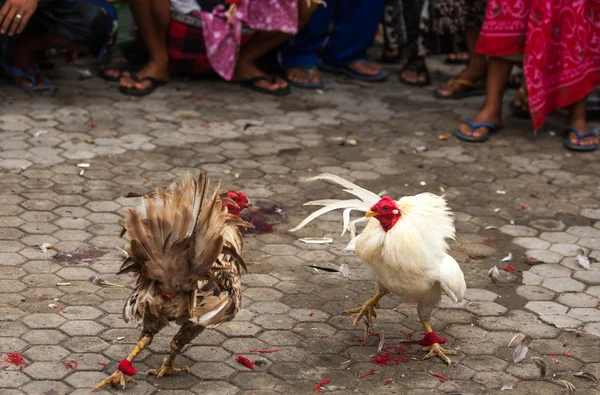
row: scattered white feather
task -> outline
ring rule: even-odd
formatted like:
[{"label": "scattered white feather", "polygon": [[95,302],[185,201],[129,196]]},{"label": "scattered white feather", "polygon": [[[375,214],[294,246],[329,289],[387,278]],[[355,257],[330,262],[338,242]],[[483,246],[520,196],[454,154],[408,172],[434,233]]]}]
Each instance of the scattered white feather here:
[{"label": "scattered white feather", "polygon": [[579,249],[577,256],[577,261],[580,266],[587,270],[591,270],[589,269],[591,268],[589,258],[587,257],[582,249]]},{"label": "scattered white feather", "polygon": [[338,269],[341,276],[346,277],[346,278],[349,277],[349,268],[347,264],[343,263],[342,263]]},{"label": "scattered white feather", "polygon": [[528,352],[528,346],[524,344],[520,344],[515,347],[512,357],[514,363],[518,363],[526,359]]},{"label": "scattered white feather", "polygon": [[488,275],[492,280],[495,284],[499,279],[500,275],[498,268],[495,266],[488,271]]},{"label": "scattered white feather", "polygon": [[513,256],[512,253],[509,253],[507,256],[502,259],[502,262],[506,262],[511,261],[513,260]]},{"label": "scattered white feather", "polygon": [[383,349],[385,341],[385,337],[384,332],[381,332],[380,337],[380,339],[377,350],[377,354],[379,354]]}]

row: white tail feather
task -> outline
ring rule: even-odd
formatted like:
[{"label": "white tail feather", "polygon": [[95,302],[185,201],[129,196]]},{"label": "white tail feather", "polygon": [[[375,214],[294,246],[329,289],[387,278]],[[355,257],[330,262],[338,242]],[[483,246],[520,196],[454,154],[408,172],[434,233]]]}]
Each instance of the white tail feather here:
[{"label": "white tail feather", "polygon": [[331,181],[345,188],[344,191],[359,198],[346,200],[327,199],[312,201],[306,203],[303,205],[314,205],[325,206],[310,215],[297,226],[289,231],[297,231],[316,218],[331,211],[339,209],[345,209],[343,213],[343,228],[342,235],[348,230],[350,230],[350,215],[353,210],[364,212],[368,211],[370,207],[380,200],[380,196],[354,184],[353,183],[333,174],[325,173],[303,180],[307,182],[321,180]]},{"label": "white tail feather", "polygon": [[305,180],[309,182],[325,180],[334,182],[340,185],[345,188],[344,190],[349,193],[354,195],[359,198],[364,202],[372,205],[379,201],[381,197],[376,194],[340,177],[329,173],[323,173],[319,175]]},{"label": "white tail feather", "polygon": [[365,204],[359,200],[355,199],[349,200],[340,200],[321,208],[310,215],[302,221],[299,225],[289,231],[293,232],[299,230],[314,219],[333,210],[350,208],[358,210],[362,210],[366,212],[370,206],[365,206]]}]

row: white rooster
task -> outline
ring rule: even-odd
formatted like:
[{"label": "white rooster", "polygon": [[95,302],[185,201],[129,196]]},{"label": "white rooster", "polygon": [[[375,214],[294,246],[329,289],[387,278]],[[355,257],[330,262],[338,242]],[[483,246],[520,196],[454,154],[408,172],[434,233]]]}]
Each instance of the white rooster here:
[{"label": "white rooster", "polygon": [[[455,303],[462,301],[466,290],[464,275],[456,260],[447,254],[448,246],[446,239],[454,238],[455,230],[453,223],[453,217],[443,197],[428,193],[423,193],[413,196],[406,196],[397,201],[387,196],[381,197],[333,174],[321,174],[306,181],[325,180],[338,184],[359,199],[312,201],[304,204],[324,206],[309,216],[291,231],[295,231],[303,227],[314,219],[332,210],[343,209],[343,235],[348,229],[353,236],[346,250],[353,251],[373,268],[379,289],[377,294],[357,309],[347,310],[344,314],[358,313],[353,325],[358,326],[361,318],[365,316],[368,332],[372,317],[376,316],[375,310],[380,299],[389,292],[410,300],[416,300],[418,316],[427,334],[420,344],[427,344],[425,360],[435,355],[450,365],[450,359],[445,355],[455,355],[455,351],[446,350],[441,347],[430,325],[430,317],[433,310],[440,302],[443,290]],[[350,222],[351,210],[366,212],[365,217]],[[355,236],[355,223],[369,221],[360,235]]]}]

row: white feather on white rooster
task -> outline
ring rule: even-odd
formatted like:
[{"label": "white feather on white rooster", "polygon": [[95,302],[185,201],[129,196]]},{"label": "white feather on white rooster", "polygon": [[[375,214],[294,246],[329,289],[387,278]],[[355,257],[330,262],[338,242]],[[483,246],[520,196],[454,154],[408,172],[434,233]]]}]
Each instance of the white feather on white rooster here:
[{"label": "white feather on white rooster", "polygon": [[[324,206],[309,216],[291,231],[296,231],[321,215],[337,209],[343,209],[343,233],[350,231],[353,237],[346,249],[354,252],[373,268],[380,291],[359,308],[346,311],[345,314],[359,313],[354,322],[355,327],[365,316],[368,333],[379,299],[389,292],[411,300],[416,300],[418,315],[420,320],[431,339],[437,340],[429,323],[432,311],[440,302],[443,290],[455,303],[462,301],[466,290],[464,275],[456,260],[447,254],[448,246],[446,239],[453,239],[455,234],[452,214],[443,197],[428,193],[423,193],[413,196],[407,196],[395,201],[388,196],[381,197],[333,174],[321,174],[306,181],[326,180],[341,185],[345,190],[359,199],[314,201],[304,204]],[[429,352],[425,358],[436,355],[449,364],[450,360],[445,354],[452,355],[456,352],[442,349],[436,341],[425,348]],[[355,236],[355,223],[369,221],[360,235]],[[350,222],[350,215],[353,210],[365,213],[365,217]]]}]

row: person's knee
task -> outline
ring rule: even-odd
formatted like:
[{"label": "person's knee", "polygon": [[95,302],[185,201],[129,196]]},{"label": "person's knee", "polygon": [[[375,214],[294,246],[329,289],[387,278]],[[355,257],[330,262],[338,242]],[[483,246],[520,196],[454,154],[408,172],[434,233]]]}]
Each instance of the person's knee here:
[{"label": "person's knee", "polygon": [[81,17],[85,24],[91,27],[90,30],[96,34],[104,36],[108,33],[109,25],[109,17],[106,11],[101,7],[94,4],[88,3],[80,3],[86,5],[81,8]]},{"label": "person's knee", "polygon": [[73,10],[79,17],[77,33],[76,32],[77,40],[73,43],[86,46],[96,55],[105,44],[109,33],[110,25],[110,18],[105,9],[95,4],[86,2],[78,2],[72,4]]}]

